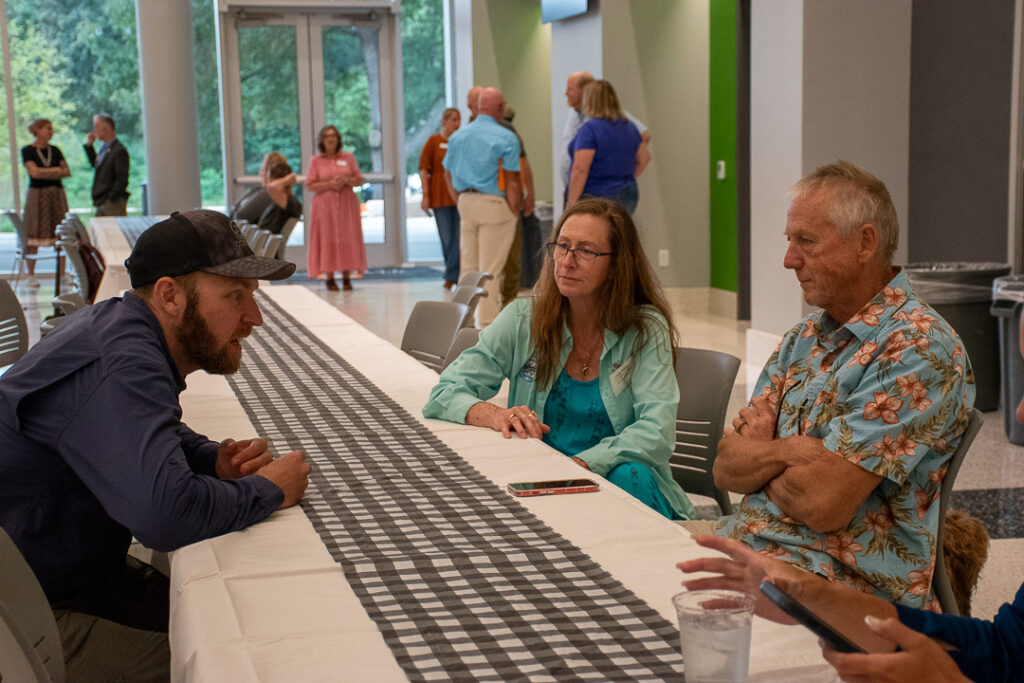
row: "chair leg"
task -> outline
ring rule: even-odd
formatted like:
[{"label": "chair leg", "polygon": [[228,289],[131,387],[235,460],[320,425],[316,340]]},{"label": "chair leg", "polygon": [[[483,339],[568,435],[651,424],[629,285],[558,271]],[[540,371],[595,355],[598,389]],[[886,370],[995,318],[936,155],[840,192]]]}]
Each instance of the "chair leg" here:
[{"label": "chair leg", "polygon": [[13,287],[17,287],[25,268],[25,261],[24,257],[16,255],[14,264],[12,264],[12,271],[14,271],[14,266],[17,265],[17,273],[15,277]]}]

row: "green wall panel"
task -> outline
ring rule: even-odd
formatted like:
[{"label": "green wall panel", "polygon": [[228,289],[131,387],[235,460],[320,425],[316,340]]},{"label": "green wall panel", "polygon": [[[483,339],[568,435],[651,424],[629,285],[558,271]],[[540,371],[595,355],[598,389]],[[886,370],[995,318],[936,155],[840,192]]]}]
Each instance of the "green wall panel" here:
[{"label": "green wall panel", "polygon": [[[709,100],[710,118],[709,133],[710,155],[710,234],[711,287],[736,292],[738,287],[737,264],[737,203],[736,132],[737,110],[737,0],[710,0],[709,14],[710,34],[709,76],[710,84]],[[726,172],[724,180],[717,177],[717,164],[720,160],[725,162]]]}]

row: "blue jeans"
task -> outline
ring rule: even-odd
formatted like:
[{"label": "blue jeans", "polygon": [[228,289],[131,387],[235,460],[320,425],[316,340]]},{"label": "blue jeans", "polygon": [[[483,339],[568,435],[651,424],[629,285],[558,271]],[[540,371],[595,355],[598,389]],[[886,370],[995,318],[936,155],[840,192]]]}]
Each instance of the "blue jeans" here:
[{"label": "blue jeans", "polygon": [[[635,212],[638,204],[638,187],[635,182],[618,191],[602,196],[618,203],[631,215]],[[583,194],[584,197],[590,197],[594,195]]]},{"label": "blue jeans", "polygon": [[432,209],[440,238],[445,266],[444,279],[453,282],[457,282],[459,278],[460,266],[460,246],[459,242],[460,220],[457,206],[451,206],[439,207]]}]

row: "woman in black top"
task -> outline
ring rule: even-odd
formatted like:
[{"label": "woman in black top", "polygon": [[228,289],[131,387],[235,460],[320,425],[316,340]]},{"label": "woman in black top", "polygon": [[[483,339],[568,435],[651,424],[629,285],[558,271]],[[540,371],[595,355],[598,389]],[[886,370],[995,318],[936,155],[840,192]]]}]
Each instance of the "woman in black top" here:
[{"label": "woman in black top", "polygon": [[[68,206],[61,179],[71,175],[60,148],[48,144],[53,135],[52,123],[48,119],[40,118],[33,121],[28,130],[35,137],[35,141],[21,149],[22,160],[30,179],[24,214],[24,223],[27,235],[25,254],[35,254],[39,246],[51,246],[56,242],[55,228],[64,219]],[[38,287],[39,283],[34,276],[35,260],[27,260],[26,265],[29,275],[29,286]]]}]

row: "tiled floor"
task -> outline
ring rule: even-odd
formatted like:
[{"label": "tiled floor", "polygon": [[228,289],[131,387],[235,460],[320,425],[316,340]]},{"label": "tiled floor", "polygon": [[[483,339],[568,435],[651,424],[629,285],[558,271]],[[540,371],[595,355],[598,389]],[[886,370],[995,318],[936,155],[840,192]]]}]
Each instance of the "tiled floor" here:
[{"label": "tiled floor", "polygon": [[[1004,434],[1001,412],[990,412],[985,415],[985,424],[971,449],[955,485],[953,506],[967,510],[985,522],[992,537],[989,559],[983,571],[975,597],[973,614],[987,618],[994,614],[1000,604],[1011,599],[1024,576],[1024,447],[1010,444]],[[388,341],[399,345],[411,309],[418,300],[441,300],[445,295],[439,276],[436,280],[356,280],[354,292],[326,292],[321,283],[310,283],[311,288],[342,311]],[[721,350],[744,359],[747,324],[707,312],[707,292],[672,289],[669,293],[683,345]],[[39,321],[50,312],[53,285],[52,274],[39,289],[30,290],[19,284],[18,292],[25,306],[33,341],[37,338]],[[746,366],[739,371],[730,407],[733,413],[747,400]],[[697,498],[696,504],[711,502]]]}]

